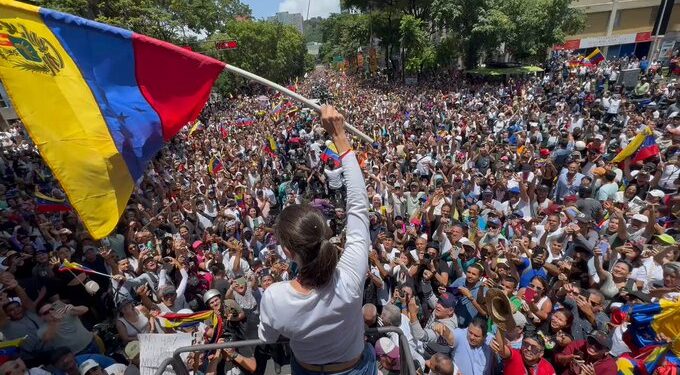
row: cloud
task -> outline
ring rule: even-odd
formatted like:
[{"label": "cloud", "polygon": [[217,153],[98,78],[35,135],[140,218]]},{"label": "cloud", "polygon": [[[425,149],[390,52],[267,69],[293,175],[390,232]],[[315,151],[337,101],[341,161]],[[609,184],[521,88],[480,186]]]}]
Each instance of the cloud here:
[{"label": "cloud", "polygon": [[286,11],[292,13],[301,13],[306,20],[307,14],[308,3],[310,4],[309,9],[309,17],[315,17],[320,16],[324,18],[328,17],[332,13],[340,13],[340,0],[283,0],[279,5],[279,11],[281,12]]}]

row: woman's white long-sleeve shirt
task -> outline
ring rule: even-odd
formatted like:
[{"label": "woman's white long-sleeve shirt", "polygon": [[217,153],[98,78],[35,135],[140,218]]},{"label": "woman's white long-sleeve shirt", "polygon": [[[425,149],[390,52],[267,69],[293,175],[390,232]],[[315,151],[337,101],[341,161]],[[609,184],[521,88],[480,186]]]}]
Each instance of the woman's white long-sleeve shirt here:
[{"label": "woman's white long-sleeve shirt", "polygon": [[368,269],[368,255],[370,243],[367,193],[362,173],[354,152],[350,152],[342,157],[342,166],[345,184],[347,188],[347,208],[346,245],[331,280],[326,286],[312,290],[308,295],[304,295],[293,289],[289,282],[280,282],[272,285],[266,290],[262,299],[259,329],[259,338],[267,342],[274,342],[282,335],[290,339],[290,346],[297,360],[309,364],[329,364],[349,361],[359,356],[364,346],[364,324],[361,312],[364,282]]}]

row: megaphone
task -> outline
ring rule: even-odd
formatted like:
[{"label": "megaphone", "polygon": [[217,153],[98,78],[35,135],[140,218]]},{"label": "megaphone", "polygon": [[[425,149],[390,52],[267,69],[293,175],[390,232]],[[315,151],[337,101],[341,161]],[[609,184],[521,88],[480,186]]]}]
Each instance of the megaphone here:
[{"label": "megaphone", "polygon": [[502,290],[496,288],[492,288],[487,291],[486,298],[486,306],[487,314],[492,321],[496,324],[501,331],[507,332],[515,328],[516,325],[513,316],[512,306],[508,298]]}]

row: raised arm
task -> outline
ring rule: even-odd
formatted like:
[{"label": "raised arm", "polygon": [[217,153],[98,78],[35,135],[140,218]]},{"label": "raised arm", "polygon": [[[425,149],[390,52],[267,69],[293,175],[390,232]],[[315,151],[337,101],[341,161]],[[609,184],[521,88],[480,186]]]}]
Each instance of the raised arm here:
[{"label": "raised arm", "polygon": [[346,280],[351,282],[354,288],[358,290],[362,288],[364,279],[368,270],[368,257],[370,246],[368,209],[368,198],[364,179],[358,162],[345,133],[343,116],[330,106],[323,106],[321,113],[322,124],[331,137],[341,158],[344,179],[347,190],[347,199],[346,208],[347,216],[345,248],[339,262],[338,267]]}]

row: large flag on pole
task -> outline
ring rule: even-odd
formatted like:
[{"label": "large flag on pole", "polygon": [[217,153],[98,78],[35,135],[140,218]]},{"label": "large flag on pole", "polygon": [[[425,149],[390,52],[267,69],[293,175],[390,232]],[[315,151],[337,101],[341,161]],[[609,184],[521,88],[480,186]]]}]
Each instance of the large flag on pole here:
[{"label": "large flag on pole", "polygon": [[170,44],[129,31],[43,8],[8,0],[0,0],[0,78],[28,132],[92,236],[98,239],[107,235],[114,229],[128,202],[136,182],[141,178],[149,162],[167,140],[171,139],[182,127],[196,119],[204,106],[216,78],[225,67],[224,63]]}]

